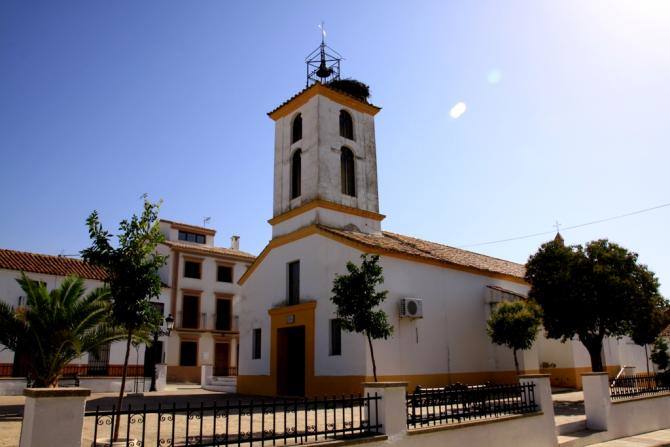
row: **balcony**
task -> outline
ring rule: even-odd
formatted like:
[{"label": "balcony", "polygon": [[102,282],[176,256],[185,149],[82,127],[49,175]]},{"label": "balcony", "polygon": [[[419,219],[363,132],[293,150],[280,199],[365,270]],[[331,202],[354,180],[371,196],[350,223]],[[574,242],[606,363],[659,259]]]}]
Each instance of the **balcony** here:
[{"label": "balcony", "polygon": [[204,312],[197,315],[192,315],[188,314],[184,315],[183,311],[179,311],[177,320],[176,321],[176,328],[179,330],[192,330],[205,331],[228,332],[236,333],[239,331],[238,326],[238,318],[235,316],[231,319],[227,321],[225,319],[221,318],[215,313],[208,313]]}]

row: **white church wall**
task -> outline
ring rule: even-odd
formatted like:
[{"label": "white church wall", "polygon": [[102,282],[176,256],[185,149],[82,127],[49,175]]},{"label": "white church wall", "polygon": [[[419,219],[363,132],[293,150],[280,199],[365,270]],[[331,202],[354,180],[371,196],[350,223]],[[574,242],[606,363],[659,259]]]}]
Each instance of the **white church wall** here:
[{"label": "white church wall", "polygon": [[[512,352],[504,347],[498,356],[486,333],[486,316],[483,290],[486,285],[495,284],[524,294],[524,285],[459,271],[386,257],[382,257],[385,281],[383,287],[389,291],[388,297],[382,307],[387,313],[395,331],[392,339],[373,341],[379,375],[408,375],[458,373],[490,371],[514,371]],[[332,282],[336,273],[344,273],[347,261],[361,262],[359,251],[318,235],[314,235],[274,249],[270,253],[244,285],[240,319],[241,345],[241,375],[269,374],[270,320],[266,310],[283,302],[286,296],[286,263],[299,259],[301,263],[301,300],[316,300],[315,357],[315,374],[320,375],[372,375],[372,368],[365,338],[361,335],[344,333],[342,339],[342,356],[329,356],[329,333],[328,320],[335,317],[335,307],[330,301]],[[404,297],[414,297],[423,299],[424,318],[415,320],[399,319],[398,302]],[[255,326],[262,329],[262,359],[250,360],[252,331]],[[537,369],[536,350],[525,354],[519,353],[521,361]]]}]

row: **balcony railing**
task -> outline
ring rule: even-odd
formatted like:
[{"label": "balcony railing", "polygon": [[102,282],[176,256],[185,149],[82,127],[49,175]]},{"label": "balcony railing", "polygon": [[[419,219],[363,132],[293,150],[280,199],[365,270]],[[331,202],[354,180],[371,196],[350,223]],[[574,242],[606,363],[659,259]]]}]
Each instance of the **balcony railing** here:
[{"label": "balcony railing", "polygon": [[[190,329],[216,331],[234,332],[238,332],[238,324],[237,317],[233,317],[230,321],[224,321],[217,318],[217,313],[201,313],[197,319],[188,316],[184,319],[183,311],[179,311],[177,321],[177,329]],[[193,323],[195,319],[197,321],[197,325]]]}]

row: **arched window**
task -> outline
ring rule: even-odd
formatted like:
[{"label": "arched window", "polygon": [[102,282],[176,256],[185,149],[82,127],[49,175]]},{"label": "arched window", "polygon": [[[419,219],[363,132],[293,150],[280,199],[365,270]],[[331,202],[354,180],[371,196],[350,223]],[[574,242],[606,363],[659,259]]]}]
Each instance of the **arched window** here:
[{"label": "arched window", "polygon": [[342,193],[354,197],[356,196],[355,181],[355,162],[353,153],[349,148],[343,147],[341,151],[341,187]]},{"label": "arched window", "polygon": [[350,114],[346,110],[341,110],[339,118],[340,131],[340,135],[351,140],[354,140],[353,120]]},{"label": "arched window", "polygon": [[290,195],[291,199],[298,198],[301,194],[301,150],[297,149],[293,155],[291,161],[291,176]]},{"label": "arched window", "polygon": [[292,126],[292,134],[291,143],[294,143],[302,139],[302,119],[301,114],[299,114],[294,118]]}]

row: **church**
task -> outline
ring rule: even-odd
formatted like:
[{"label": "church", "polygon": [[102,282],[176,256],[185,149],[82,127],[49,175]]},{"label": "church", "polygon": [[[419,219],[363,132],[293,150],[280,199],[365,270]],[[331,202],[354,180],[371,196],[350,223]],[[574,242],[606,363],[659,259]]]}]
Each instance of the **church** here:
[{"label": "church", "polygon": [[[491,344],[486,332],[486,322],[495,303],[524,298],[528,291],[523,265],[384,230],[379,204],[375,118],[382,109],[369,102],[367,87],[360,82],[339,79],[340,55],[323,43],[307,60],[307,87],[268,113],[275,125],[272,238],[242,277],[239,316],[240,342],[238,388],[239,393],[274,396],[316,396],[362,392],[361,383],[372,379],[372,364],[365,336],[342,331],[337,324],[335,307],[330,299],[334,276],[345,273],[348,260],[360,265],[361,254],[379,254],[388,297],[382,306],[395,330],[391,339],[373,341],[379,381],[407,381],[410,389],[416,386],[443,386],[450,383],[511,382],[516,376],[511,350]],[[553,385],[580,387],[579,373],[591,370],[587,352],[577,341],[563,343],[540,336],[532,349],[520,354],[520,368],[526,373],[550,372]],[[607,340],[603,354],[610,373],[615,375],[623,364],[645,366],[644,349],[625,340]]]}]

